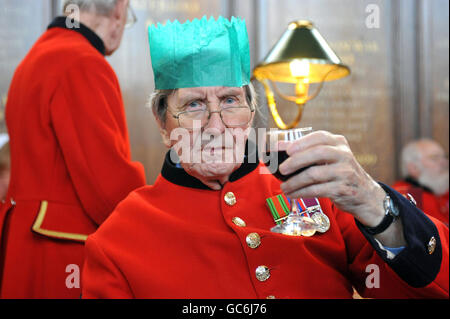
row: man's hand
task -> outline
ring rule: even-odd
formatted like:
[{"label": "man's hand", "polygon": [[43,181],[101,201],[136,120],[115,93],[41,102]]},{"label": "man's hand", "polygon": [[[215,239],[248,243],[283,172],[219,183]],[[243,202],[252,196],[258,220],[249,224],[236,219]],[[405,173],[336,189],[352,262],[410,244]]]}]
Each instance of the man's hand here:
[{"label": "man's hand", "polygon": [[[331,199],[340,210],[350,213],[364,225],[370,227],[378,225],[384,217],[385,213],[383,202],[386,193],[364,170],[357,161],[348,144],[347,140],[342,135],[335,135],[325,131],[316,131],[301,138],[290,145],[287,152],[290,157],[280,165],[280,172],[285,175],[293,173],[299,169],[312,166],[289,179],[281,185],[283,192],[291,198],[310,197],[326,197]],[[393,227],[389,227],[384,233],[391,231]],[[397,245],[400,242],[396,240]]]}]

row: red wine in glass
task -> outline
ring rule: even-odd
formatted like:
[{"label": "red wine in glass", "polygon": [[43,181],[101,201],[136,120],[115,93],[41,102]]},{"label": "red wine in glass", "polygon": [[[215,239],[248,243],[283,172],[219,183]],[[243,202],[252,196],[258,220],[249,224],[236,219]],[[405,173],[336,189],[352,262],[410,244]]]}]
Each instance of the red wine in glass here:
[{"label": "red wine in glass", "polygon": [[290,143],[312,132],[312,128],[308,127],[309,128],[301,128],[285,131],[281,130],[273,131],[269,131],[266,136],[266,159],[264,163],[275,177],[282,181],[285,181],[291,177],[298,174],[306,169],[311,166],[302,168],[288,175],[284,175],[279,171],[279,167],[289,156],[286,151]]},{"label": "red wine in glass", "polygon": [[291,177],[300,173],[310,167],[312,166],[309,166],[305,167],[298,170],[290,174],[286,175],[281,174],[279,170],[279,165],[285,161],[289,156],[286,151],[280,151],[282,150],[271,152],[266,152],[266,158],[268,158],[268,161],[264,164],[269,167],[273,165],[276,165],[276,171],[272,173],[275,177],[282,181],[286,181],[287,180]]}]

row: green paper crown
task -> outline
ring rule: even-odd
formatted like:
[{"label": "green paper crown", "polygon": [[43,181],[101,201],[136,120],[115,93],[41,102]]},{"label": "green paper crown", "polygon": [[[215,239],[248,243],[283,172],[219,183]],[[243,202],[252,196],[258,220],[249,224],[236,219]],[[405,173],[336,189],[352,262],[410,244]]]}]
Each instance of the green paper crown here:
[{"label": "green paper crown", "polygon": [[208,20],[205,15],[201,20],[195,19],[182,24],[176,20],[172,22],[168,21],[164,27],[159,22],[157,26],[150,25],[148,30],[152,65],[153,69],[156,89],[169,89],[214,86],[241,87],[250,83],[250,54],[248,36],[244,20],[232,17],[230,21],[220,16],[216,22],[213,17]]}]

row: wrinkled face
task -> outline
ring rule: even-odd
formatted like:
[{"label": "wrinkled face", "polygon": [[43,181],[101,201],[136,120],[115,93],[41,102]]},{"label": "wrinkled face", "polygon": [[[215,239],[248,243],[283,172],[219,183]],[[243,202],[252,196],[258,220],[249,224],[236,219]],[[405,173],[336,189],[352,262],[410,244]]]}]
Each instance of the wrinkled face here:
[{"label": "wrinkled face", "polygon": [[421,163],[424,171],[437,175],[447,173],[449,168],[449,162],[447,157],[444,151],[440,146],[435,143],[430,142],[422,145],[422,152]]},{"label": "wrinkled face", "polygon": [[178,154],[181,166],[192,175],[207,178],[220,178],[224,176],[228,176],[242,164],[244,155],[246,142],[253,118],[253,114],[247,102],[244,88],[234,87],[199,87],[197,88],[185,88],[179,89],[169,96],[167,102],[168,106],[165,124],[161,131],[167,146],[173,148]]},{"label": "wrinkled face", "polygon": [[420,161],[421,173],[419,177],[419,182],[429,187],[437,194],[441,194],[448,191],[449,185],[448,187],[449,180],[448,176],[449,172],[449,163],[448,158],[440,145],[432,142],[425,142],[427,143],[422,143],[420,147],[422,156]]},{"label": "wrinkled face", "polygon": [[109,56],[113,54],[120,46],[123,37],[125,26],[127,22],[129,6],[129,0],[124,0],[122,1],[118,1],[114,10],[109,18],[110,22],[110,32],[108,37],[105,42],[106,55]]}]

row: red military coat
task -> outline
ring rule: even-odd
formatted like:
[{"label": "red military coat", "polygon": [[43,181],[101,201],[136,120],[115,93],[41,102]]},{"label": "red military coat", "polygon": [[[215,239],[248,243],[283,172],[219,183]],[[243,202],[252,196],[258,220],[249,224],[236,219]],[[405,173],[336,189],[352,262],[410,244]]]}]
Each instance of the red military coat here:
[{"label": "red military coat", "polygon": [[417,202],[417,206],[424,212],[428,215],[440,220],[448,226],[449,224],[449,192],[440,196],[434,194],[428,189],[418,184],[415,180],[409,179],[405,180],[397,181],[392,187],[399,192],[405,195],[410,194],[414,197]]},{"label": "red military coat", "polygon": [[5,298],[79,298],[81,291],[77,282],[77,272],[75,264],[81,272],[84,259],[84,240],[108,217],[118,202],[127,196],[129,192],[145,184],[145,178],[142,165],[131,161],[127,129],[120,87],[114,72],[100,51],[104,50],[102,41],[91,31],[82,25],[80,29],[65,30],[65,18],[57,18],[50,29],[42,35],[16,70],[10,87],[6,109],[6,119],[10,137],[11,155],[11,179],[7,199],[0,212],[0,236],[1,240],[0,263],[0,297]]},{"label": "red military coat", "polygon": [[[448,229],[437,222],[437,229],[431,221],[418,223],[433,229],[432,235],[439,239],[436,248],[430,255],[426,249],[430,234],[415,236],[410,224],[404,226],[413,235],[407,235],[407,240],[414,237],[412,244],[399,254],[388,264],[379,248],[375,249],[358,229],[352,216],[336,209],[328,199],[319,200],[324,212],[330,219],[331,227],[327,232],[309,237],[293,237],[269,232],[275,224],[264,200],[280,193],[280,182],[269,174],[260,174],[260,170],[268,171],[261,165],[242,164],[220,191],[205,189],[198,180],[188,175],[180,168],[176,169],[167,157],[161,174],[153,185],[144,187],[131,193],[116,209],[110,217],[86,242],[86,261],[83,276],[83,298],[334,298],[352,298],[352,286],[356,286],[363,296],[390,298],[429,297],[448,297],[448,246],[440,243],[448,241]],[[366,277],[372,272],[373,266],[379,269],[379,288],[366,288]],[[415,213],[404,209],[403,204],[416,211],[399,193],[395,200],[401,197],[402,214]],[[260,236],[260,245],[256,247],[248,239],[253,232]],[[414,255],[419,264],[410,263],[410,250],[416,250]],[[419,249],[413,242],[421,241]],[[413,289],[405,280],[418,287]],[[403,276],[404,281],[393,269]]]}]

